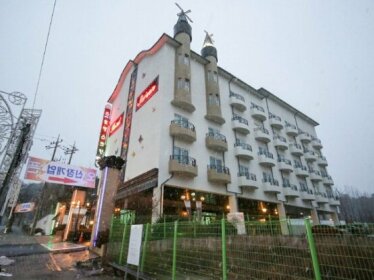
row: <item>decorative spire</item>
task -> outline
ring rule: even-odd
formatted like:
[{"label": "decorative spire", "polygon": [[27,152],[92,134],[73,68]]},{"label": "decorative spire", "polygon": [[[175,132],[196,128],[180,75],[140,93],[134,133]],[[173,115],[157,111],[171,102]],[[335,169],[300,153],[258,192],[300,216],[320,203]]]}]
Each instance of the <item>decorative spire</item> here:
[{"label": "decorative spire", "polygon": [[209,32],[205,30],[204,30],[206,34],[201,52],[201,53],[204,58],[206,58],[209,56],[214,57],[218,62],[217,51],[213,43],[214,43],[214,40],[212,38],[213,34],[209,34]]},{"label": "decorative spire", "polygon": [[204,40],[203,47],[203,48],[207,46],[214,46],[214,41],[212,37],[213,37],[213,34],[209,34],[208,31],[204,30],[204,31],[206,34],[206,36]]},{"label": "decorative spire", "polygon": [[186,33],[189,35],[190,39],[191,42],[192,40],[192,29],[188,22],[189,20],[191,23],[193,22],[189,16],[187,14],[191,12],[191,10],[184,11],[177,3],[175,3],[177,7],[182,11],[177,14],[178,18],[178,20],[174,27],[174,37],[180,33]]}]

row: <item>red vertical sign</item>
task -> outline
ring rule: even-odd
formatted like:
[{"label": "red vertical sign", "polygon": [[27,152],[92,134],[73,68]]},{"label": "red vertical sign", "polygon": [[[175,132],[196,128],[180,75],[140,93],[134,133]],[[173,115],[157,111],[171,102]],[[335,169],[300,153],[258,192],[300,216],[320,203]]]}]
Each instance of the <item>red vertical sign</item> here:
[{"label": "red vertical sign", "polygon": [[110,123],[111,110],[111,106],[109,104],[105,107],[104,111],[103,118],[101,126],[100,133],[99,141],[97,151],[97,158],[100,158],[104,156],[105,152],[106,145],[106,141],[108,136],[108,131]]}]

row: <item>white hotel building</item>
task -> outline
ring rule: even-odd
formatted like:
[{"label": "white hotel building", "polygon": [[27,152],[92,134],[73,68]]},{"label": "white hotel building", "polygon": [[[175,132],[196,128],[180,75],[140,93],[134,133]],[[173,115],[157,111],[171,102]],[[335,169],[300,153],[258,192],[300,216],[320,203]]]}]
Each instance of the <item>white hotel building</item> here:
[{"label": "white hotel building", "polygon": [[327,161],[323,154],[321,141],[317,136],[315,128],[318,123],[264,88],[255,89],[226,70],[217,66],[217,52],[208,34],[200,54],[190,50],[191,27],[182,12],[174,28],[174,39],[164,33],[152,48],[139,53],[135,59],[128,62],[121,75],[118,83],[108,102],[111,106],[110,131],[107,137],[105,156],[120,156],[127,160],[123,175],[115,196],[117,208],[133,210],[139,215],[152,216],[154,222],[160,216],[192,216],[198,212],[205,219],[221,218],[225,212],[243,212],[246,219],[265,218],[269,215],[296,218],[311,216],[315,224],[324,219],[338,222],[336,214],[340,203],[333,190],[333,181],[327,170]]}]

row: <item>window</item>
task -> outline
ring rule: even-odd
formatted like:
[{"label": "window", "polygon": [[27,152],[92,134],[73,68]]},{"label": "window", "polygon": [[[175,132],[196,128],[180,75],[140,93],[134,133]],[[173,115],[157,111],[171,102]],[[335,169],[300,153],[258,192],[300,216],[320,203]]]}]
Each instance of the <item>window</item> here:
[{"label": "window", "polygon": [[211,94],[211,92],[208,96],[208,104],[211,105],[218,105],[218,106],[220,105],[219,96],[218,94]]},{"label": "window", "polygon": [[178,160],[179,163],[188,164],[189,162],[188,150],[175,146],[173,148],[173,159]]},{"label": "window", "polygon": [[215,169],[217,172],[222,173],[223,171],[223,167],[222,160],[211,156],[210,159],[210,165],[211,169]]},{"label": "window", "polygon": [[207,73],[207,77],[208,81],[212,81],[217,83],[218,81],[218,73],[215,71],[208,70]]},{"label": "window", "polygon": [[185,128],[189,128],[189,122],[187,118],[182,116],[178,114],[175,114],[174,117],[177,123],[181,126]]},{"label": "window", "polygon": [[178,54],[178,62],[179,64],[190,65],[190,59],[188,54]]},{"label": "window", "polygon": [[239,165],[239,173],[242,174],[249,174],[249,168],[245,166],[241,165]]},{"label": "window", "polygon": [[188,79],[178,78],[177,83],[177,88],[182,89],[183,89],[189,92],[190,90],[190,80]]}]

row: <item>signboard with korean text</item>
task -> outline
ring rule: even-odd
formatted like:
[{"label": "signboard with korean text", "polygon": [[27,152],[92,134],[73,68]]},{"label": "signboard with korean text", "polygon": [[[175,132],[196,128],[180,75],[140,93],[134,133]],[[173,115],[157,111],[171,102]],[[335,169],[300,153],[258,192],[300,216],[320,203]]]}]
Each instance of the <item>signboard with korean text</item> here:
[{"label": "signboard with korean text", "polygon": [[158,91],[158,81],[159,77],[157,76],[152,82],[138,97],[136,101],[136,111],[138,111],[148,100],[152,98],[154,94]]},{"label": "signboard with korean text", "polygon": [[99,158],[103,157],[105,153],[106,143],[108,135],[109,126],[110,122],[111,110],[111,106],[107,104],[104,110],[103,118],[100,131],[99,141],[97,151],[97,157]]},{"label": "signboard with korean text", "polygon": [[35,203],[33,202],[29,202],[27,203],[17,204],[14,211],[16,213],[22,213],[29,212],[33,211],[35,207]]},{"label": "signboard with korean text", "polygon": [[25,179],[37,181],[41,181],[61,184],[74,186],[78,186],[90,188],[95,188],[96,173],[96,169],[69,165],[63,163],[46,160],[33,157],[29,157],[29,159],[25,175]]}]

